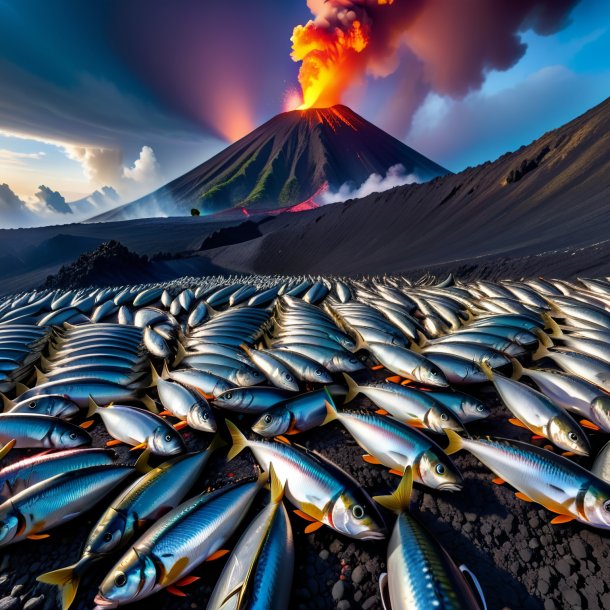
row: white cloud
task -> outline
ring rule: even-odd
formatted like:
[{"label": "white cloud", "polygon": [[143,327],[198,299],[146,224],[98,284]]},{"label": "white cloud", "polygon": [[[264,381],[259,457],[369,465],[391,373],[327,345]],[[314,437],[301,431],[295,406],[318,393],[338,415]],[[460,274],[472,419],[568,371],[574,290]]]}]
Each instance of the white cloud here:
[{"label": "white cloud", "polygon": [[24,160],[37,160],[42,158],[47,154],[44,152],[26,153],[8,150],[9,149],[0,149],[0,159],[4,162],[20,162]]},{"label": "white cloud", "polygon": [[133,167],[123,167],[123,176],[128,179],[141,183],[148,184],[153,184],[159,179],[159,166],[153,150],[150,146],[143,146],[138,159],[134,163]]},{"label": "white cloud", "polygon": [[347,183],[343,184],[338,191],[325,191],[320,197],[321,203],[325,204],[345,201],[349,199],[361,198],[376,192],[380,192],[402,185],[419,182],[418,177],[414,174],[407,174],[405,167],[401,164],[397,164],[390,167],[384,177],[377,173],[373,173],[357,188],[353,188]]}]

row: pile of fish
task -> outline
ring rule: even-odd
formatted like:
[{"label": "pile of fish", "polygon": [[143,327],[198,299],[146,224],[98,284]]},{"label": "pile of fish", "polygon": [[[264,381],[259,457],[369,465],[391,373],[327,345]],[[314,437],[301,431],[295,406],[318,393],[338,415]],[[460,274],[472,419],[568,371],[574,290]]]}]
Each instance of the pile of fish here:
[{"label": "pile of fish", "polygon": [[[325,526],[360,543],[388,538],[387,573],[380,579],[380,595],[385,609],[486,608],[483,592],[471,571],[455,563],[409,509],[413,484],[443,492],[461,491],[464,477],[450,456],[464,449],[490,470],[494,483],[511,485],[520,499],[545,506],[554,525],[576,520],[593,528],[610,529],[610,444],[593,456],[591,438],[610,433],[610,283],[609,279],[547,280],[460,283],[450,276],[443,282],[411,282],[402,277],[344,278],[230,277],[185,278],[163,285],[27,293],[0,300],[0,384],[5,410],[0,416],[0,547],[48,537],[49,531],[95,506],[104,509],[72,564],[38,576],[38,581],[59,587],[64,609],[74,602],[82,576],[103,558],[116,563],[99,582],[98,608],[114,608],[149,597],[162,590],[184,597],[183,588],[203,577],[198,568],[204,561],[221,560],[225,566],[207,604],[208,609],[289,608],[294,561],[293,514],[306,523],[294,529],[307,535]],[[362,449],[364,461],[398,476],[394,492],[373,498],[351,475],[327,458],[298,444],[298,435],[308,433],[312,439],[322,425],[342,426]],[[248,449],[258,466],[254,476],[198,493],[192,493],[215,451],[230,461]],[[507,421],[531,433],[530,443],[509,438],[487,437],[484,423],[491,409],[476,395],[481,385],[492,384],[506,411]],[[112,446],[129,446],[132,459],[118,460]],[[357,395],[368,397],[372,408],[353,408]],[[242,533],[231,551],[225,548],[237,531]],[[106,446],[92,447],[94,438],[103,438]],[[267,496],[262,511],[252,511]]]}]

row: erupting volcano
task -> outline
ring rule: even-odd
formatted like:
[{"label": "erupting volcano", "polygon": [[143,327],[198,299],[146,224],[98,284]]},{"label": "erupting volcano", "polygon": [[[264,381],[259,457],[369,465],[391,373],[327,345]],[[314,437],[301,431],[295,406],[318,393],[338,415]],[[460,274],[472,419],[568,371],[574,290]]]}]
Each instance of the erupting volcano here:
[{"label": "erupting volcano", "polygon": [[94,219],[109,220],[150,216],[153,205],[168,215],[189,214],[192,208],[198,209],[202,215],[209,215],[235,208],[258,212],[291,208],[309,200],[326,187],[334,191],[346,183],[359,187],[373,172],[384,176],[390,167],[401,164],[407,174],[414,174],[419,181],[426,181],[449,172],[369,122],[345,106],[336,106],[286,112],[276,116],[201,165],[147,196]]}]

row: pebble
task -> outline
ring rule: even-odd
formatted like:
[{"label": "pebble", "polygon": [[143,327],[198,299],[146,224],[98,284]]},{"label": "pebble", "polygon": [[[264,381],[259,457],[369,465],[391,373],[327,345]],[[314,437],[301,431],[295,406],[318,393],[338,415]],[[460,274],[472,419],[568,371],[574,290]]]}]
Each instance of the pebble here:
[{"label": "pebble", "polygon": [[345,585],[343,581],[339,580],[333,586],[331,593],[333,600],[337,601],[342,599],[344,595],[345,591]]},{"label": "pebble", "polygon": [[44,595],[40,595],[40,596],[30,598],[24,605],[22,610],[34,610],[34,609],[39,607],[44,601],[45,597]]},{"label": "pebble", "polygon": [[365,575],[365,570],[362,565],[359,565],[353,570],[352,575],[352,580],[354,584],[359,584],[363,579]]},{"label": "pebble", "polygon": [[0,599],[0,610],[14,610],[19,608],[20,604],[18,599],[11,596]]}]

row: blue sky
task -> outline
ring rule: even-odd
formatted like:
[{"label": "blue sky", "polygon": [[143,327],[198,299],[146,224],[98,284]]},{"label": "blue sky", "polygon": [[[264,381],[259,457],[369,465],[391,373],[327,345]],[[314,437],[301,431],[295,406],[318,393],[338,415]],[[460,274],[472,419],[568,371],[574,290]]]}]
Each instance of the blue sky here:
[{"label": "blue sky", "polygon": [[[73,201],[107,184],[117,189],[125,201],[137,197],[199,164],[239,135],[283,110],[285,92],[298,87],[298,65],[290,60],[290,38],[294,25],[303,24],[312,16],[306,1],[230,0],[220,3],[191,0],[54,0],[0,0],[0,180],[24,200],[30,200],[43,183]],[[494,158],[571,119],[606,98],[610,92],[610,1],[585,0],[566,10],[570,24],[549,35],[539,35],[524,25],[516,27],[516,36],[528,47],[509,69],[484,68],[482,86],[469,86],[469,92],[444,91],[414,77],[421,63],[410,65],[408,56],[387,79],[368,77],[348,91],[343,99],[356,111],[453,171]],[[531,6],[549,4],[551,0],[531,0]],[[511,2],[496,0],[509,12]],[[422,4],[442,4],[443,0],[430,0]],[[470,36],[480,34],[474,25]]]}]

